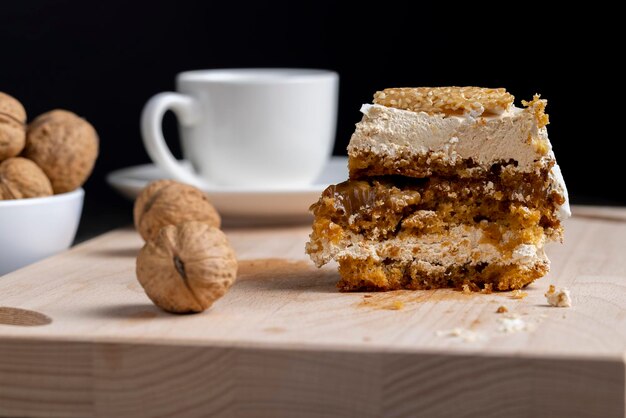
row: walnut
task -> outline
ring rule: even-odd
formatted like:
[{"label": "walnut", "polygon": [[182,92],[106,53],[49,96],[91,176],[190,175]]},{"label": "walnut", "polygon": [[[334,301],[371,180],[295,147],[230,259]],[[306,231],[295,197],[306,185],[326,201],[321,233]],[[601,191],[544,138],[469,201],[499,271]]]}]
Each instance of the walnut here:
[{"label": "walnut", "polygon": [[19,155],[23,149],[25,144],[25,131],[26,113],[24,108],[20,102],[11,96],[4,93],[0,92],[0,161]]},{"label": "walnut", "polygon": [[205,223],[192,221],[176,225],[169,225],[161,229],[155,240],[148,241],[141,250],[137,259],[136,272],[139,281],[148,296],[156,305],[169,312],[177,313],[200,312],[208,308],[228,290],[235,280],[237,271],[237,263],[233,249],[222,231]]},{"label": "walnut", "polygon": [[36,162],[43,170],[50,179],[55,193],[62,193],[74,190],[81,186],[86,180],[92,171],[98,152],[98,136],[92,125],[72,112],[61,110],[53,110],[39,116],[28,125],[24,156]]},{"label": "walnut", "polygon": [[208,199],[205,193],[192,186],[170,180],[157,180],[145,187],[137,198],[134,207],[134,223],[137,230],[145,241],[156,238],[161,228],[167,225],[176,225],[186,221],[198,221],[219,228],[221,223],[220,216]]},{"label": "walnut", "polygon": [[19,157],[14,157],[6,160],[0,163],[0,200],[4,200],[25,198],[49,196],[53,194],[51,183],[42,170],[33,162],[27,159]]}]

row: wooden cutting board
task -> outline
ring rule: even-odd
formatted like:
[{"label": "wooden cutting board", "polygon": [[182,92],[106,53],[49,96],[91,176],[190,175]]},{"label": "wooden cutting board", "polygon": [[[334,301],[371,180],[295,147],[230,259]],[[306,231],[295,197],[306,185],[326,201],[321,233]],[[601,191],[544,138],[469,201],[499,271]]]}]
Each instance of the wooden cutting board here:
[{"label": "wooden cutting board", "polygon": [[[339,293],[334,286],[338,275],[333,267],[317,269],[305,258],[303,247],[309,231],[307,227],[276,229],[234,229],[227,231],[240,259],[240,275],[232,290],[206,313],[178,316],[164,313],[151,304],[134,277],[135,257],[143,242],[131,229],[113,231],[61,254],[0,278],[0,362],[0,416],[83,417],[461,417],[624,417],[626,405],[626,209],[575,208],[579,216],[567,221],[566,244],[550,246],[552,273],[529,287],[525,299],[512,299],[510,293],[466,294],[451,290],[379,293]],[[568,309],[547,306],[543,295],[549,284],[570,288],[575,306]],[[498,306],[507,306],[511,317],[496,313]]]}]

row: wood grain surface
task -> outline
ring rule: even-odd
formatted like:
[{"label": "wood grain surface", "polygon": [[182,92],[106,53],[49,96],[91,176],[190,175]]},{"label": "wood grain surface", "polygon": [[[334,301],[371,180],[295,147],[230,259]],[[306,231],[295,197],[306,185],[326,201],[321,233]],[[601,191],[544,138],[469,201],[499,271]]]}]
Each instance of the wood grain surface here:
[{"label": "wood grain surface", "polygon": [[[524,299],[512,299],[511,293],[469,294],[451,290],[375,293],[339,293],[334,286],[338,276],[334,266],[317,270],[303,254],[309,227],[234,229],[226,231],[241,261],[238,280],[229,293],[208,311],[194,315],[170,315],[153,306],[134,277],[135,257],[143,242],[130,228],[111,232],[61,254],[0,278],[0,416],[73,417],[594,417],[625,417],[626,403],[626,209],[584,208],[566,224],[566,244],[548,247],[553,266],[549,275],[528,287]],[[573,308],[547,307],[543,294],[550,284],[571,289]],[[501,305],[510,311],[504,315],[495,312]]]}]

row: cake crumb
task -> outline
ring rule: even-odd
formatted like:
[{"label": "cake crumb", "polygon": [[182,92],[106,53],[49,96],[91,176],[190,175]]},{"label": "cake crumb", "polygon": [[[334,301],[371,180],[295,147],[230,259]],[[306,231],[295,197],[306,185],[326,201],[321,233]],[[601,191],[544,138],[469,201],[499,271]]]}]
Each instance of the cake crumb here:
[{"label": "cake crumb", "polygon": [[572,305],[571,297],[570,293],[568,289],[564,288],[557,290],[554,285],[550,285],[548,291],[544,295],[546,298],[547,302],[550,306],[559,307],[571,307]]},{"label": "cake crumb", "polygon": [[539,94],[534,94],[533,99],[530,101],[522,100],[522,106],[532,109],[536,119],[538,128],[542,128],[549,124],[549,116],[545,113],[545,109],[547,104],[547,100],[541,99]]},{"label": "cake crumb", "polygon": [[488,294],[494,293],[493,292],[493,287],[492,283],[486,283],[485,282],[484,287],[481,291],[481,293]]},{"label": "cake crumb", "polygon": [[463,284],[462,287],[462,292],[465,294],[470,294],[472,293],[468,284]]},{"label": "cake crumb", "polygon": [[370,294],[365,294],[367,295],[363,295],[363,298],[370,298],[373,296]]},{"label": "cake crumb", "polygon": [[513,291],[512,290],[510,297],[512,299],[520,300],[523,299],[528,296],[528,293],[518,289]]},{"label": "cake crumb", "polygon": [[529,328],[524,320],[515,315],[511,315],[506,317],[498,319],[498,321],[500,324],[498,331],[502,333],[514,333],[529,330]]},{"label": "cake crumb", "polygon": [[508,308],[504,307],[506,306],[501,305],[496,311],[496,313],[506,313],[508,312]]},{"label": "cake crumb", "polygon": [[454,329],[436,331],[435,334],[438,337],[445,337],[454,338],[458,340],[462,340],[464,342],[474,342],[479,340],[483,337],[480,333],[462,328],[452,328]]},{"label": "cake crumb", "polygon": [[390,310],[400,310],[404,308],[404,303],[401,301],[396,300],[386,307],[385,309]]}]

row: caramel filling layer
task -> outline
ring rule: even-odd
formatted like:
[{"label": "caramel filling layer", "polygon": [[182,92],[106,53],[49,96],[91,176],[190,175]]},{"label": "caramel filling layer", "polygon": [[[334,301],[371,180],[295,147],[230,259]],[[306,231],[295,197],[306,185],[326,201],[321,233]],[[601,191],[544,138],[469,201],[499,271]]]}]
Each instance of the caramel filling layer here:
[{"label": "caramel filling layer", "polygon": [[369,239],[383,240],[402,233],[419,234],[444,232],[448,226],[461,224],[480,226],[496,245],[505,231],[518,231],[521,241],[532,240],[535,236],[543,234],[559,239],[561,230],[556,208],[562,203],[563,197],[557,193],[546,191],[547,172],[540,175],[513,172],[504,168],[498,173],[497,169],[481,178],[467,179],[454,179],[435,177],[424,179],[414,179],[402,177],[385,177],[363,180],[351,180],[326,188],[319,201],[311,207],[318,222],[325,220]]}]

